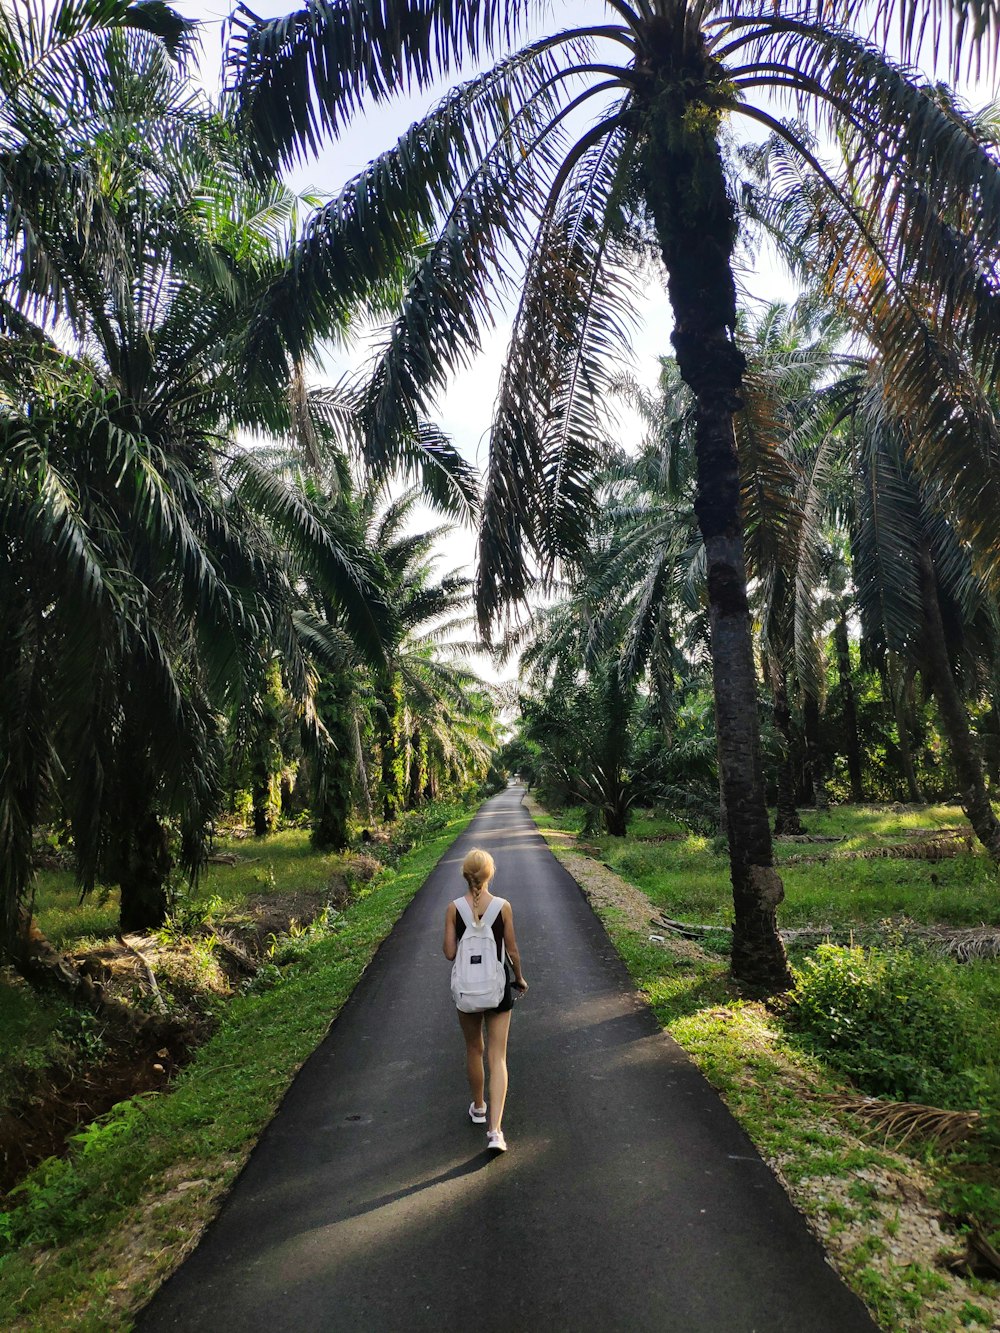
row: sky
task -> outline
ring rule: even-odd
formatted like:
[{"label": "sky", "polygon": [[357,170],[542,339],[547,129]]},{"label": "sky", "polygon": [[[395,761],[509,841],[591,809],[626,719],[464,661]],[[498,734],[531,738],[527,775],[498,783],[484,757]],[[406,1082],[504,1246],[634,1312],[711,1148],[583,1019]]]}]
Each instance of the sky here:
[{"label": "sky", "polygon": [[[375,155],[392,145],[404,130],[440,98],[448,84],[429,93],[369,108],[364,117],[357,118],[341,141],[330,141],[316,158],[287,172],[288,183],[298,191],[313,188],[322,193],[335,193],[349,178],[365,167]],[[505,319],[484,336],[482,352],[468,368],[454,376],[440,401],[436,419],[462,454],[485,472],[488,452],[488,436],[497,382],[509,333],[509,321]],[[670,352],[672,319],[665,291],[654,284],[647,292],[636,322],[634,374],[650,387],[655,382],[659,356]],[[202,23],[201,79],[210,90],[218,86],[223,21],[232,8],[223,0],[174,0],[177,10]],[[442,541],[438,573],[460,569],[472,577],[475,563],[475,533],[468,528],[458,528]],[[330,380],[364,363],[366,339],[362,337],[355,348],[332,348],[325,360]],[[553,6],[559,25],[572,26],[589,15],[607,15],[603,4],[571,2]],[[489,657],[478,656],[472,665],[488,681],[508,680],[516,672],[516,666],[495,667]],[[283,0],[257,0],[251,6],[259,17],[281,16],[296,6]],[[640,443],[641,429],[636,416],[622,406],[621,441]],[[421,527],[440,524],[441,518],[423,509],[415,519]],[[776,295],[782,279],[775,275]],[[787,283],[780,294],[788,294]]]},{"label": "sky", "polygon": [[[297,190],[311,188],[331,194],[380,152],[392,145],[401,133],[441,96],[447,84],[429,93],[372,107],[354,120],[341,140],[328,142],[314,160],[296,167],[288,175],[290,185]],[[440,400],[436,420],[466,457],[484,469],[487,459],[488,435],[497,382],[510,324],[502,319],[497,328],[485,336],[482,352],[468,369],[454,376]],[[650,388],[655,383],[659,357],[670,352],[672,318],[664,288],[652,279],[637,314],[632,373]],[[232,7],[226,0],[173,0],[180,12],[202,23],[201,79],[209,89],[218,85],[223,22]],[[749,296],[761,301],[793,300],[795,289],[777,262],[765,251],[758,258],[753,273],[743,275]],[[576,26],[590,17],[607,23],[608,10],[601,0],[554,0],[545,19],[545,28]],[[443,545],[440,572],[462,567],[472,575],[475,555],[475,536],[470,530],[458,530]],[[324,365],[330,379],[364,362],[365,339],[353,349],[331,349]],[[636,416],[622,408],[617,439],[625,445],[640,443],[641,429]],[[250,6],[260,18],[279,16],[296,7],[293,0],[253,0]],[[511,677],[511,667],[497,671],[487,659],[478,659],[475,667],[490,681]],[[974,104],[990,101],[990,88],[984,82],[968,93]],[[427,513],[427,525],[439,521]]]}]

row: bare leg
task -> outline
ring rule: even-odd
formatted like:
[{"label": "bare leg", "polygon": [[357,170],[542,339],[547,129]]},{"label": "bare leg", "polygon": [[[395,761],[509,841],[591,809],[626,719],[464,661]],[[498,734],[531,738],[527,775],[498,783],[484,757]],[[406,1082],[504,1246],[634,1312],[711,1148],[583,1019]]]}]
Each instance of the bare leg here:
[{"label": "bare leg", "polygon": [[483,1058],[484,1051],[483,1014],[468,1014],[457,1010],[466,1045],[467,1075],[474,1105],[479,1108],[485,1105],[485,1082]]},{"label": "bare leg", "polygon": [[487,1035],[487,1055],[489,1067],[490,1099],[490,1111],[488,1128],[490,1132],[500,1130],[508,1086],[508,1078],[506,1058],[511,1012],[486,1015]]}]

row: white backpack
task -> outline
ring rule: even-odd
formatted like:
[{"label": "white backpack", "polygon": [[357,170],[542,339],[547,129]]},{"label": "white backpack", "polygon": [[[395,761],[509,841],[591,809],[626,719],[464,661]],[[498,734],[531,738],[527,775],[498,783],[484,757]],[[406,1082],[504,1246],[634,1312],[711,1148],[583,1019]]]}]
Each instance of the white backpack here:
[{"label": "white backpack", "polygon": [[[451,978],[451,989],[454,1002],[461,1012],[474,1013],[496,1008],[503,998],[506,982],[506,975],[502,960],[497,957],[497,947],[492,927],[506,900],[495,896],[478,924],[475,923],[472,911],[464,898],[455,900],[455,906],[465,924],[465,930],[458,942]],[[501,945],[501,955],[505,952]]]}]

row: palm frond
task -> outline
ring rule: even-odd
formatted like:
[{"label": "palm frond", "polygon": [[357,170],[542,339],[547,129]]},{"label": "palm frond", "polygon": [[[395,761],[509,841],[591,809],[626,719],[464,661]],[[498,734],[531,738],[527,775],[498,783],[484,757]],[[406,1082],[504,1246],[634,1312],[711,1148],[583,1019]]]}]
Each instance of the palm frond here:
[{"label": "palm frond", "polygon": [[290,549],[314,572],[327,596],[340,607],[358,644],[372,660],[379,661],[384,657],[384,645],[390,633],[391,615],[378,589],[377,580],[364,552],[353,544],[349,533],[338,532],[327,516],[295,486],[258,465],[250,454],[242,454],[232,461],[229,481],[241,502],[251,509],[263,513],[288,544]]},{"label": "palm frond", "polygon": [[595,479],[610,431],[607,417],[617,372],[630,355],[630,313],[635,307],[635,255],[620,197],[632,148],[608,120],[591,148],[584,152],[543,221],[528,267],[495,408],[480,537],[477,603],[484,633],[505,604],[522,600],[533,577],[532,560],[544,580],[550,579],[556,561],[579,553],[595,508]]},{"label": "palm frond", "polygon": [[428,0],[393,0],[377,9],[322,0],[313,0],[282,18],[261,20],[243,3],[232,14],[225,56],[229,82],[239,100],[240,115],[267,159],[288,161],[297,154],[315,152],[325,134],[339,134],[369,99],[378,103],[408,88],[424,89],[468,63],[475,64],[516,40],[535,4],[530,0],[499,4],[492,0],[450,0],[443,4]]}]

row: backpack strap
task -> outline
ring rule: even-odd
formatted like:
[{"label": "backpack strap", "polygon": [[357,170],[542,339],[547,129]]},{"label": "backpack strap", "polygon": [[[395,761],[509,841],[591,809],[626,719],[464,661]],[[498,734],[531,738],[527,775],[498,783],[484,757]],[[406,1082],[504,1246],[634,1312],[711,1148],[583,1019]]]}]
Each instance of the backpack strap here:
[{"label": "backpack strap", "polygon": [[[486,911],[480,919],[480,925],[490,929],[505,904],[506,900],[498,897],[494,897]],[[464,921],[466,928],[472,928],[474,924],[474,915],[466,900],[462,897],[454,900],[454,905]]]},{"label": "backpack strap", "polygon": [[486,927],[491,929],[497,917],[502,910],[506,900],[498,897],[494,897],[482,918],[481,923]]}]

